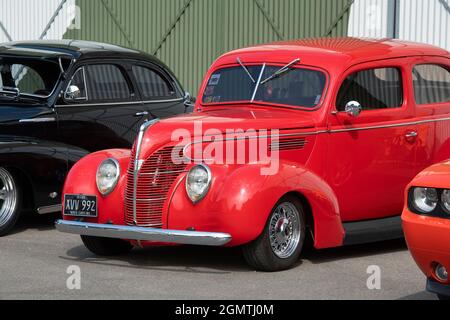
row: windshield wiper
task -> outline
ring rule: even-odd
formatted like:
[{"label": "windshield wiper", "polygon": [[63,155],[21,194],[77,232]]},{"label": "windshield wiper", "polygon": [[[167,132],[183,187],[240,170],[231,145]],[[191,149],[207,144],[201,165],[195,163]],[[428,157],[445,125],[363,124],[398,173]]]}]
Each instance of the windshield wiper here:
[{"label": "windshield wiper", "polygon": [[264,84],[278,77],[287,72],[292,70],[291,67],[295,64],[301,61],[300,60],[299,57],[277,71],[269,77],[262,81],[261,82],[260,84]]},{"label": "windshield wiper", "polygon": [[237,61],[244,70],[248,76],[249,76],[253,83],[256,83],[256,81],[251,74],[248,69],[242,62],[238,56]]}]

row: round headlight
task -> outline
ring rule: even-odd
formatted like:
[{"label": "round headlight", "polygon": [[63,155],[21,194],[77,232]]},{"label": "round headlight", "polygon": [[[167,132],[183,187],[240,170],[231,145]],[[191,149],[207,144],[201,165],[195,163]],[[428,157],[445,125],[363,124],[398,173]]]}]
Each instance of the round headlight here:
[{"label": "round headlight", "polygon": [[202,200],[206,195],[209,190],[211,183],[212,177],[210,169],[206,165],[200,164],[202,165],[197,165],[192,168],[189,172],[186,178],[186,190],[187,194],[193,203],[195,204]]},{"label": "round headlight", "polygon": [[442,204],[448,215],[449,213],[450,215],[450,190],[443,190],[441,198]]},{"label": "round headlight", "polygon": [[415,188],[413,191],[413,202],[415,209],[422,213],[430,213],[436,209],[439,200],[438,197],[438,193],[436,189],[432,188]]},{"label": "round headlight", "polygon": [[119,179],[120,173],[120,168],[119,163],[114,159],[110,158],[103,161],[100,165],[97,170],[96,179],[97,187],[99,191],[102,195],[107,195],[111,193],[114,189]]},{"label": "round headlight", "polygon": [[449,277],[447,269],[442,265],[441,264],[437,264],[435,268],[435,274],[438,279],[442,282],[447,282],[449,279]]}]

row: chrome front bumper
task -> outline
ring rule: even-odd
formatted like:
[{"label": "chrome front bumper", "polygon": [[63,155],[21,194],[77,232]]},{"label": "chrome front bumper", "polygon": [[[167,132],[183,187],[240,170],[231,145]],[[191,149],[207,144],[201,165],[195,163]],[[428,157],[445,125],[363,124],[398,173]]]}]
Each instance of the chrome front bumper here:
[{"label": "chrome front bumper", "polygon": [[145,241],[182,244],[209,246],[222,246],[230,242],[232,238],[230,234],[222,233],[202,232],[190,231],[172,230],[151,228],[127,226],[122,226],[107,224],[99,224],[61,220],[57,220],[55,226],[58,231],[67,233],[98,237],[112,238]]}]

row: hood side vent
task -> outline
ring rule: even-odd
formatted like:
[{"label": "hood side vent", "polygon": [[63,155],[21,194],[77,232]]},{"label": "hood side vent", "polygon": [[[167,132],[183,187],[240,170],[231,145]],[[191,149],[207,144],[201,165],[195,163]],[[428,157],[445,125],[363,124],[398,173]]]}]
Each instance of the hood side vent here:
[{"label": "hood side vent", "polygon": [[270,152],[271,151],[284,151],[299,150],[304,149],[305,145],[306,146],[307,142],[306,138],[302,137],[296,137],[292,136],[294,137],[280,137],[278,145],[276,143],[272,143],[269,147]]}]

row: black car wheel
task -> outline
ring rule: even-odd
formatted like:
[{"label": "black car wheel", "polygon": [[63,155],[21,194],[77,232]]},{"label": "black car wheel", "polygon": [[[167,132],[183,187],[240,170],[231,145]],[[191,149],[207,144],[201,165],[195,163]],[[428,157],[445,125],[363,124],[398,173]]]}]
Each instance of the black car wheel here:
[{"label": "black car wheel", "polygon": [[8,234],[15,225],[20,215],[20,194],[19,185],[15,178],[9,171],[4,168],[0,168],[0,237]]}]

